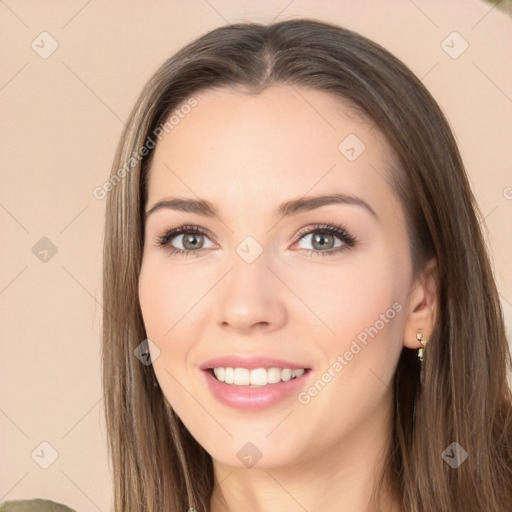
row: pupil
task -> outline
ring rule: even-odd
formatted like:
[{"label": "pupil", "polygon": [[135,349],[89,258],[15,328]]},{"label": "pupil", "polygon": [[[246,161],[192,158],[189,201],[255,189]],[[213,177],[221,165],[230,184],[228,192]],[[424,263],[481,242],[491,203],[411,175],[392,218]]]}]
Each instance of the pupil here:
[{"label": "pupil", "polygon": [[317,243],[323,248],[329,243],[324,240],[328,237],[332,237],[332,235],[320,234],[318,234],[313,237],[313,242],[314,244]]},{"label": "pupil", "polygon": [[184,237],[184,245],[186,248],[188,244],[190,246],[187,248],[191,248],[193,249],[200,245],[197,241],[197,236],[193,234],[190,234]]}]

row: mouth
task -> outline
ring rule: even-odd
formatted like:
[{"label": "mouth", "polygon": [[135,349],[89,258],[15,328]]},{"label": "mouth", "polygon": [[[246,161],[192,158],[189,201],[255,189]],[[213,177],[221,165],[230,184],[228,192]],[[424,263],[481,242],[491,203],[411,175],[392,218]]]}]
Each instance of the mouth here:
[{"label": "mouth", "polygon": [[253,369],[237,367],[217,367],[213,368],[207,368],[205,371],[218,381],[234,387],[251,388],[258,388],[271,386],[299,378],[311,370],[308,368],[303,368],[297,369],[272,367],[267,368],[263,367]]},{"label": "mouth", "polygon": [[218,403],[233,409],[237,409],[243,412],[256,411],[262,411],[270,408],[285,405],[289,406],[298,394],[309,384],[311,368],[282,368],[273,366],[256,368],[230,367],[215,366],[210,368],[203,368],[201,372],[205,378],[205,384],[212,396]]}]

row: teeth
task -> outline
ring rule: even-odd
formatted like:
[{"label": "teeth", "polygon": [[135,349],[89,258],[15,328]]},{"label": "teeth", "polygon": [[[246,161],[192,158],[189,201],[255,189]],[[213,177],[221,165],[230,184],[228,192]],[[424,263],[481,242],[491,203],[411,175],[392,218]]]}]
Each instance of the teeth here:
[{"label": "teeth", "polygon": [[287,381],[299,377],[304,374],[305,370],[301,369],[294,370],[288,369],[282,369],[274,367],[268,369],[264,368],[253,369],[251,370],[244,368],[219,368],[213,368],[215,377],[221,382],[239,386],[249,386],[254,387],[277,383],[281,381]]},{"label": "teeth", "polygon": [[288,369],[283,369],[281,372],[281,380],[286,381],[290,380],[292,376],[292,370]]},{"label": "teeth", "polygon": [[271,368],[268,370],[263,369],[266,373],[266,383],[271,384],[277,383],[280,382],[281,378],[281,369],[277,368]]},{"label": "teeth", "polygon": [[234,382],[234,369],[232,368],[226,368],[225,371],[225,379],[224,381],[229,384],[233,384]]},{"label": "teeth", "polygon": [[[263,368],[258,368],[260,369],[255,369],[250,371],[250,384],[253,385],[259,386],[266,385],[268,382],[267,370]],[[279,382],[280,377],[279,375],[277,382]]]},{"label": "teeth", "polygon": [[224,382],[225,380],[225,368],[216,368],[214,371],[216,377],[219,381]]},{"label": "teeth", "polygon": [[250,376],[250,372],[248,369],[242,368],[235,368],[234,371],[234,381],[233,383],[237,385],[249,385],[251,380]]}]

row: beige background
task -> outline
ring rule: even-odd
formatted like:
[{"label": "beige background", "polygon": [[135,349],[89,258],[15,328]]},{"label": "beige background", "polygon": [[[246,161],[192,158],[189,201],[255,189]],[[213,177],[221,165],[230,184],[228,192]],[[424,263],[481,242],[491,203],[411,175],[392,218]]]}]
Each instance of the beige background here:
[{"label": "beige background", "polygon": [[[382,44],[408,64],[438,100],[455,132],[488,229],[488,239],[509,330],[512,313],[512,281],[510,228],[512,217],[512,76],[508,62],[512,47],[512,20],[492,5],[475,0],[440,1],[410,0],[380,1],[273,1],[255,2],[227,0],[159,1],[8,1],[0,3],[0,31],[2,42],[0,84],[2,153],[1,162],[0,220],[2,231],[2,260],[0,283],[2,339],[0,415],[1,449],[0,500],[43,497],[66,503],[79,511],[109,509],[111,496],[100,383],[101,253],[105,201],[94,199],[92,189],[105,183],[123,124],[142,86],[159,64],[188,41],[221,24],[245,20],[270,21],[306,15],[354,29]],[[442,41],[456,30],[470,46],[455,60],[443,50]],[[56,51],[44,60],[39,54],[52,48],[50,38],[38,35],[46,31],[59,43]],[[41,442],[48,442],[59,456],[46,470],[39,465],[51,462],[52,449]],[[46,253],[43,237],[47,237],[58,251]],[[462,49],[462,39],[447,40],[455,51]]]}]

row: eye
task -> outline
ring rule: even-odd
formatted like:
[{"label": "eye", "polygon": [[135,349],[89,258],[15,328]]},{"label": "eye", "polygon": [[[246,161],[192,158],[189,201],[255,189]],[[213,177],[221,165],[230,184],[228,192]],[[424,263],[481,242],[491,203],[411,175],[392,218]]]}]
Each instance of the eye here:
[{"label": "eye", "polygon": [[[310,239],[313,249],[304,249],[308,254],[315,255],[333,255],[348,250],[356,245],[356,239],[345,229],[341,226],[333,223],[328,223],[307,228],[299,232],[299,243]],[[212,247],[205,247],[205,238],[207,239],[208,233],[204,230],[196,226],[190,225],[183,225],[167,231],[162,235],[156,237],[155,242],[158,247],[166,247],[170,255],[198,256],[202,249],[210,248]],[[175,243],[181,244],[183,248],[176,247],[172,241],[177,240]],[[341,243],[335,244],[337,238]]]},{"label": "eye", "polygon": [[[155,241],[158,247],[168,247],[170,255],[183,255],[187,256],[192,255],[199,255],[200,249],[204,249],[204,239],[208,233],[196,226],[187,225],[183,225],[166,232],[162,235],[157,237]],[[183,249],[177,248],[171,243],[175,238],[184,247]]]},{"label": "eye", "polygon": [[[339,225],[332,223],[321,225],[316,225],[301,232],[299,242],[307,240],[311,243],[314,249],[310,250],[306,249],[309,254],[319,255],[323,256],[336,254],[352,248],[356,245],[356,240],[346,229]],[[336,237],[341,243],[336,244]]]}]

